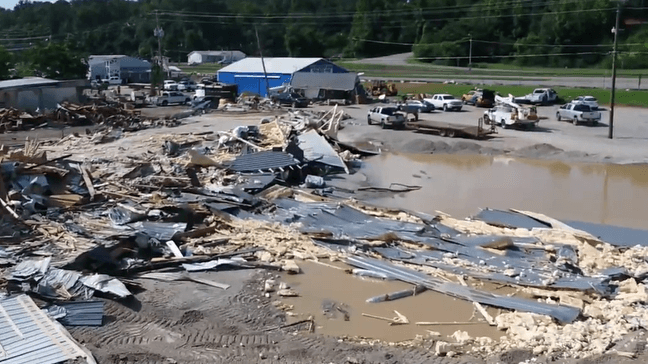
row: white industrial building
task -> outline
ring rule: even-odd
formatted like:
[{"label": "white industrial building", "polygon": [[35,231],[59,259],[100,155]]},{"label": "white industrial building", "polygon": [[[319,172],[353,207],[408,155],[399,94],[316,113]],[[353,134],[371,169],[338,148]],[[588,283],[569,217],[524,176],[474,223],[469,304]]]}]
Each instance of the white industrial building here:
[{"label": "white industrial building", "polygon": [[61,81],[37,77],[0,81],[0,108],[14,108],[27,111],[43,110],[48,109],[56,109],[57,105],[65,101],[72,102],[77,102],[81,101],[83,89],[87,88],[89,85],[87,80],[81,80]]},{"label": "white industrial building", "polygon": [[188,54],[188,65],[196,65],[206,63],[216,63],[221,62],[227,64],[233,63],[245,58],[246,58],[246,54],[237,50],[232,51],[194,51]]},{"label": "white industrial building", "polygon": [[146,83],[150,82],[151,70],[152,66],[150,62],[142,59],[123,55],[91,55],[88,60],[89,67],[88,74],[88,80],[106,79],[113,76],[121,78],[123,83]]}]

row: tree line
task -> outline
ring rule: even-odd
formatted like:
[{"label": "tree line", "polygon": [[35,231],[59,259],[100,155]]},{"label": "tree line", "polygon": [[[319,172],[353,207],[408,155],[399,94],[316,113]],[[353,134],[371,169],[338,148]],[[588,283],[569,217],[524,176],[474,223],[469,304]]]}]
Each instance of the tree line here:
[{"label": "tree line", "polygon": [[[605,66],[609,63],[617,0],[218,0],[60,0],[54,3],[22,1],[13,9],[0,9],[0,78],[33,74],[56,78],[82,75],[83,61],[90,54],[125,54],[149,59],[157,53],[158,44],[153,31],[158,26],[165,31],[161,43],[164,54],[176,62],[186,62],[188,53],[194,50],[220,50],[239,49],[249,55],[259,55],[259,44],[265,56],[285,56],[348,57],[357,58],[413,51],[416,58],[424,62],[462,66],[479,63],[494,62],[533,66],[574,67]],[[647,15],[645,0],[631,0],[623,3],[622,18],[632,20],[627,27],[623,21],[620,34],[620,64],[625,68],[648,68],[646,42],[648,27],[642,24]]]}]

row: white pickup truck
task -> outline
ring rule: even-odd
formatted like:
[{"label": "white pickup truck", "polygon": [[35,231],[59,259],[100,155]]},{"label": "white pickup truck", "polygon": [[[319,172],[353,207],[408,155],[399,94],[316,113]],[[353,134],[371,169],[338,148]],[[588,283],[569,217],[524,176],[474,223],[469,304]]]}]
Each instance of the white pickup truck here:
[{"label": "white pickup truck", "polygon": [[102,82],[111,85],[121,85],[122,83],[122,79],[118,76],[112,76],[107,79],[102,79]]},{"label": "white pickup truck", "polygon": [[399,113],[397,107],[376,107],[369,110],[368,113],[367,120],[369,125],[376,123],[380,125],[384,130],[388,126],[398,127],[402,127],[406,121],[405,115]]},{"label": "white pickup truck", "polygon": [[150,103],[155,105],[162,106],[166,106],[173,103],[182,104],[187,104],[191,102],[191,98],[180,92],[170,91],[172,92],[163,92],[158,96],[154,96],[149,99]]},{"label": "white pickup truck", "polygon": [[578,125],[580,123],[587,123],[593,125],[597,125],[601,118],[601,113],[598,111],[592,111],[589,105],[581,103],[570,103],[561,106],[556,113],[556,118],[559,122],[564,119],[572,121],[574,125]]},{"label": "white pickup truck", "polygon": [[484,119],[487,124],[496,125],[506,129],[514,127],[518,127],[522,129],[531,129],[535,128],[539,120],[537,113],[536,107],[524,107],[515,103],[499,102],[494,107],[484,112]]},{"label": "white pickup truck", "polygon": [[441,109],[444,111],[452,110],[457,111],[461,111],[463,106],[463,102],[457,99],[453,96],[449,94],[436,94],[429,98],[425,98],[424,101],[429,103],[433,105],[435,109]]},{"label": "white pickup truck", "polygon": [[556,103],[558,99],[557,91],[549,88],[537,88],[532,93],[520,98],[515,98],[514,102],[521,104],[523,103],[538,104],[543,104],[543,105]]}]

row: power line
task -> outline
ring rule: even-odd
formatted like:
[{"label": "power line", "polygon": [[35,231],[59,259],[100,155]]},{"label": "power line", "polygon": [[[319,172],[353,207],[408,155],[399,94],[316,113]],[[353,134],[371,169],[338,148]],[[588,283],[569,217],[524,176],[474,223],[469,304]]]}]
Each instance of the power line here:
[{"label": "power line", "polygon": [[[537,12],[531,13],[515,14],[484,15],[469,17],[447,17],[431,19],[421,19],[421,21],[428,22],[457,20],[495,19],[528,16],[532,15],[535,16],[550,15],[569,14],[589,12],[602,12],[614,10],[616,8],[594,8],[590,9],[570,10],[559,11]],[[188,15],[180,13],[170,12],[159,13],[168,16],[186,16],[190,17],[194,16],[206,18],[231,19],[237,20],[235,23],[219,23],[217,24],[236,24],[259,25],[285,25],[284,23],[272,22],[249,22],[243,21],[248,17],[242,16],[224,18],[220,16],[196,15]],[[299,21],[300,18],[279,17],[276,19],[293,20],[297,20],[292,24],[307,25],[348,25],[349,21],[322,21],[312,22]],[[198,20],[184,21],[180,20],[181,22],[204,23],[217,23],[212,21],[196,21]],[[179,21],[176,19],[167,19],[167,21]],[[391,22],[396,22],[399,20],[394,20]],[[398,27],[402,27],[401,23]]]},{"label": "power line", "polygon": [[[614,8],[593,8],[591,9],[569,10],[557,11],[535,12],[531,13],[515,14],[484,15],[468,17],[447,17],[431,19],[427,18],[420,19],[428,22],[435,21],[483,19],[506,18],[513,17],[549,15],[569,14],[587,12],[602,12],[614,10]],[[242,15],[230,16],[214,16],[210,15],[186,14],[174,12],[161,12],[160,15],[170,16],[208,18],[227,19],[232,19],[240,21],[253,19],[270,20],[290,20],[313,19],[312,17],[295,17],[287,16],[266,18],[262,17],[254,17]],[[394,15],[389,12],[376,13],[356,13],[356,15]],[[348,21],[339,21],[335,22],[329,21],[323,21],[327,24],[348,24]],[[247,24],[277,24],[277,22],[247,22]],[[322,21],[316,22],[312,21],[307,24],[322,24]],[[325,18],[335,18],[335,16],[326,16]],[[415,14],[419,16],[424,14]],[[345,16],[336,16],[340,18]]]},{"label": "power line", "polygon": [[[587,45],[556,44],[536,44],[518,43],[508,42],[486,41],[477,40],[473,39],[472,41],[474,42],[505,45],[523,46],[536,47],[548,47],[552,48],[559,47],[585,47],[592,48],[596,47],[601,48],[612,47],[612,45],[597,44]],[[396,45],[411,46],[420,46],[439,45],[446,44],[469,43],[468,39],[457,40],[453,41],[448,41],[433,43],[413,43],[395,42],[374,40],[357,38],[351,38],[355,41],[361,41],[370,43]],[[620,44],[620,46],[637,46],[644,45],[644,43],[628,43],[624,44]]]},{"label": "power line", "polygon": [[575,3],[584,3],[584,0],[569,0],[565,1],[553,0],[548,0],[544,2],[536,0],[510,0],[501,2],[495,5],[483,4],[460,5],[436,7],[429,7],[406,9],[384,9],[360,12],[361,11],[346,12],[324,13],[317,14],[309,13],[296,13],[264,15],[245,15],[226,13],[193,12],[189,11],[167,11],[161,10],[159,14],[164,15],[194,16],[199,17],[230,18],[269,19],[317,18],[340,17],[354,16],[360,14],[373,15],[378,14],[393,15],[397,15],[401,13],[419,13],[424,12],[429,14],[438,13],[442,13],[450,11],[474,10],[479,11],[479,7],[488,10],[510,9],[514,6],[519,5],[530,4],[537,7],[551,5],[561,5]]},{"label": "power line", "polygon": [[[485,56],[477,56],[473,55],[472,58],[482,59],[503,58],[529,58],[538,57],[561,56],[591,55],[606,55],[610,52],[571,52],[569,53],[552,53],[530,54],[499,55]],[[468,56],[442,56],[440,57],[415,57],[409,58],[416,60],[449,60],[468,59]]]}]

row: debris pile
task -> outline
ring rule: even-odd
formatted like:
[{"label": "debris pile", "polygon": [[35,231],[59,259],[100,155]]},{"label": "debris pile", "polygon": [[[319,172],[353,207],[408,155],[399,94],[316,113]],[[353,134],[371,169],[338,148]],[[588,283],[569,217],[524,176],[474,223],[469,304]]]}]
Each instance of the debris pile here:
[{"label": "debris pile", "polygon": [[[483,322],[507,332],[499,343],[458,332],[447,340],[434,337],[436,354],[453,356],[469,350],[486,356],[518,348],[532,348],[535,354],[578,357],[614,351],[618,341],[628,333],[648,327],[648,291],[645,286],[648,275],[648,240],[613,241],[596,232],[529,212],[484,210],[468,221],[368,206],[353,199],[354,192],[326,187],[325,175],[353,172],[354,160],[365,152],[339,142],[336,135],[345,114],[336,107],[321,114],[301,111],[264,119],[260,123],[217,133],[155,135],[147,142],[156,147],[137,155],[120,155],[111,160],[99,154],[80,160],[69,154],[72,138],[50,145],[27,143],[22,149],[4,152],[0,170],[1,233],[4,243],[0,253],[7,292],[32,295],[55,305],[48,309],[49,315],[68,325],[77,321],[78,304],[87,304],[94,315],[86,324],[96,326],[101,308],[90,298],[127,298],[133,289],[141,289],[138,280],[188,281],[227,290],[229,285],[197,277],[193,273],[207,270],[257,268],[300,274],[299,260],[337,259],[347,264],[354,275],[408,282],[413,289],[366,298],[374,304],[431,290],[473,303]],[[434,325],[439,323],[411,322],[397,311],[395,318],[365,315],[395,325]],[[265,294],[275,290],[280,297],[300,295],[297,289],[266,282]],[[483,290],[482,282],[493,282],[517,289],[511,296]],[[110,142],[106,134],[74,137],[75,148],[84,148],[84,142]],[[64,111],[80,117],[96,110],[66,105]],[[493,318],[483,307],[496,307],[503,311]],[[415,189],[409,185],[398,194]],[[310,319],[309,331],[315,327]]]},{"label": "debris pile", "polygon": [[152,127],[167,126],[173,126],[178,125],[178,121],[171,118],[157,119],[148,118],[141,115],[141,111],[130,108],[126,104],[103,101],[99,100],[90,105],[81,105],[64,102],[55,110],[34,113],[22,112],[16,109],[0,109],[0,132],[27,130],[49,126],[84,126],[97,125],[105,127],[119,128],[125,131],[135,131]]}]

